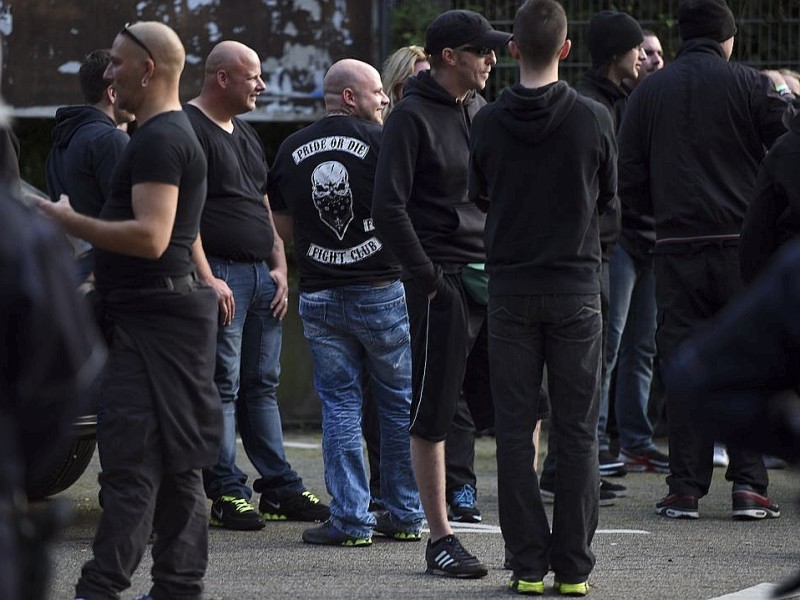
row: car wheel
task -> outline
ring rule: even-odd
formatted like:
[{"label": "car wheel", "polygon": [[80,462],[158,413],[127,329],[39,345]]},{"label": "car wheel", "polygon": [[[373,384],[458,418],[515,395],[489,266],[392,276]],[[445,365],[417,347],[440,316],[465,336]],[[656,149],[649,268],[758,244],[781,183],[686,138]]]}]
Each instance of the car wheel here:
[{"label": "car wheel", "polygon": [[42,499],[65,490],[78,480],[84,472],[91,461],[97,441],[93,438],[80,438],[73,440],[63,459],[52,471],[38,480],[30,481],[27,488],[28,497],[33,500]]}]

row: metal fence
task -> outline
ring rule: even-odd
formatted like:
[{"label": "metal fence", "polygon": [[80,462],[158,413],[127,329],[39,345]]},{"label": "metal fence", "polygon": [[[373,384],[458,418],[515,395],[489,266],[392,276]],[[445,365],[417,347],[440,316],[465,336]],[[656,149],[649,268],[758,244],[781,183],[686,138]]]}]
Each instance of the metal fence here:
[{"label": "metal fence", "polygon": [[[732,59],[759,68],[787,68],[797,70],[800,63],[800,0],[728,0],[736,19],[738,30]],[[680,44],[677,22],[679,0],[633,0],[614,2],[591,0],[563,0],[569,23],[569,37],[573,43],[573,51],[561,67],[561,78],[574,83],[591,66],[585,39],[587,26],[592,15],[601,10],[610,9],[627,12],[639,21],[643,28],[654,30],[661,40],[667,62],[674,57]],[[387,0],[390,28],[387,38],[391,47],[424,42],[424,27],[437,13],[454,8],[465,8],[479,12],[492,22],[497,29],[511,32],[515,10],[520,4],[519,0]],[[487,85],[486,96],[491,100],[507,85],[515,82],[517,78],[516,65],[505,51],[499,55],[495,73]]]}]

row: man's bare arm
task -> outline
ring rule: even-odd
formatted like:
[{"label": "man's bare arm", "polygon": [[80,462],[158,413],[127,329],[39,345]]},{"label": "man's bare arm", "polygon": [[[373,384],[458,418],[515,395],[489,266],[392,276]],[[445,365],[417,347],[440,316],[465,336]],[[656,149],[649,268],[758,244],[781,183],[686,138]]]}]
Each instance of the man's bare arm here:
[{"label": "man's bare arm", "polygon": [[270,304],[274,317],[282,321],[288,309],[288,271],[284,245],[283,241],[276,228],[269,202],[268,196],[264,194],[264,201],[269,223],[273,231],[274,240],[273,247],[269,260],[270,270],[270,274],[276,286],[276,292]]},{"label": "man's bare arm", "polygon": [[93,245],[109,251],[130,256],[152,259],[159,259],[168,247],[174,225],[178,199],[178,186],[157,182],[136,183],[132,188],[132,207],[134,218],[122,221],[107,221],[82,215],[74,211],[66,195],[62,195],[59,201],[55,203],[45,200],[37,200],[36,204],[44,213],[58,221],[66,231],[89,242]]}]

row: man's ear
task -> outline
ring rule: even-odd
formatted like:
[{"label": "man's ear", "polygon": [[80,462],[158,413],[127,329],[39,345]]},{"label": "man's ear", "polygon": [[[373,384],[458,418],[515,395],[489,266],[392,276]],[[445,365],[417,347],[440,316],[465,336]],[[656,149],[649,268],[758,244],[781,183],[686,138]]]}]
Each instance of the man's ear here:
[{"label": "man's ear", "polygon": [[520,59],[520,51],[518,46],[516,42],[512,39],[508,44],[509,52],[514,60],[519,61]]},{"label": "man's ear", "polygon": [[345,105],[349,107],[355,107],[355,95],[352,88],[346,87],[342,92],[342,99]]},{"label": "man's ear", "polygon": [[112,106],[116,103],[116,94],[112,86],[108,85],[105,91],[105,98],[107,103]]},{"label": "man's ear", "polygon": [[224,69],[220,69],[215,73],[217,84],[218,82],[219,87],[223,88],[223,89],[227,87],[228,79],[228,74]]},{"label": "man's ear", "polygon": [[559,60],[565,60],[569,54],[571,47],[571,40],[566,39],[559,53]]},{"label": "man's ear", "polygon": [[443,61],[454,66],[457,62],[456,55],[456,51],[451,48],[446,48],[442,50],[441,56]]}]

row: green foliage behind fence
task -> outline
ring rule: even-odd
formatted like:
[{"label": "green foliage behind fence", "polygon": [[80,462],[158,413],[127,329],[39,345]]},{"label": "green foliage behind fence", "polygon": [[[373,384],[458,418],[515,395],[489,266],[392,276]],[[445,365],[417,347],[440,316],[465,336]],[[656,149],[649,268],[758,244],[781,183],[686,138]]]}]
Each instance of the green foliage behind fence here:
[{"label": "green foliage behind fence", "polygon": [[[728,0],[737,21],[738,30],[733,59],[758,68],[789,68],[797,70],[800,63],[800,0]],[[592,15],[601,10],[610,9],[627,12],[639,21],[643,27],[654,31],[661,39],[667,61],[673,59],[680,45],[677,23],[679,0],[627,0],[615,2],[591,0],[567,0],[563,2],[569,21],[569,36],[573,43],[571,55],[562,65],[561,74],[566,81],[575,82],[590,65],[585,39],[586,28]],[[516,0],[389,0],[391,19],[391,48],[415,43],[423,44],[425,27],[440,12],[453,8],[467,8],[481,13],[494,23],[497,29],[512,31],[514,14],[520,3]],[[507,85],[516,81],[516,66],[506,51],[499,55],[495,74],[490,80],[485,93],[490,101]]]}]

